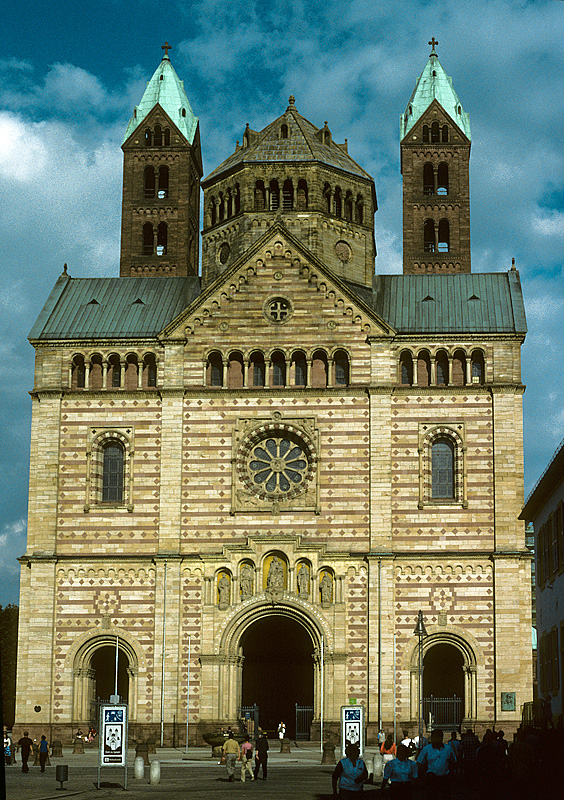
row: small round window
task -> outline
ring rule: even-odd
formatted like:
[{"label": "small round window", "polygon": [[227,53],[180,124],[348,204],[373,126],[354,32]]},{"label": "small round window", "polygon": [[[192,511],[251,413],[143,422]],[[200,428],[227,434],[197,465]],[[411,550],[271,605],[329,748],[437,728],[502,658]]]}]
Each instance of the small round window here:
[{"label": "small round window", "polygon": [[292,316],[293,310],[291,303],[287,298],[279,297],[275,297],[266,301],[263,307],[263,311],[264,315],[269,322],[276,324],[280,324],[286,322]]},{"label": "small round window", "polygon": [[227,242],[223,242],[220,247],[218,252],[218,256],[219,260],[222,265],[227,263],[230,255],[230,247]]}]

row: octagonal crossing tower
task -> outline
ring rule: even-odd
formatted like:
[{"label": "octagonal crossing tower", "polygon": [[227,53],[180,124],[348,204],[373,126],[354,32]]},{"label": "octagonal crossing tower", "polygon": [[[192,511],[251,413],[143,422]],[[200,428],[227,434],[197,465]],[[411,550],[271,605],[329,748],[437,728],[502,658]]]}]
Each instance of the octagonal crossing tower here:
[{"label": "octagonal crossing tower", "polygon": [[471,272],[470,231],[469,164],[471,139],[469,118],[452,86],[452,80],[445,72],[434,49],[437,43],[434,38],[430,42],[432,49],[429,59],[417,82],[406,109],[400,118],[400,134],[401,168],[403,179],[403,274],[437,273],[442,274]]},{"label": "octagonal crossing tower", "polygon": [[120,276],[166,275],[177,276],[197,275],[199,263],[199,239],[200,179],[203,173],[198,119],[194,114],[184,88],[169,59],[168,44],[163,47],[165,54],[150,81],[128,124],[122,147],[124,155]]},{"label": "octagonal crossing tower", "polygon": [[207,285],[229,268],[276,222],[281,223],[339,276],[361,285],[372,286],[375,253],[374,216],[377,206],[373,178],[348,155],[347,141],[341,144],[335,143],[327,122],[320,129],[298,113],[292,95],[285,112],[259,132],[246,127],[241,144],[237,143],[235,151],[202,182],[204,193],[204,222],[202,236],[202,282]]}]

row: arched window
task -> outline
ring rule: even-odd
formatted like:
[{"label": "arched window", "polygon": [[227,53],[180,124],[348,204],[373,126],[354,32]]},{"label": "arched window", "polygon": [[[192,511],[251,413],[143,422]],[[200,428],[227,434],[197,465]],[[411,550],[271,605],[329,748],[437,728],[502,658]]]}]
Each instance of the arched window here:
[{"label": "arched window", "polygon": [[256,352],[251,354],[250,363],[251,361],[252,380],[252,385],[255,387],[261,387],[265,386],[265,366],[264,355],[260,352]]},{"label": "arched window", "polygon": [[154,128],[154,146],[162,146],[162,129],[160,125],[156,124]]},{"label": "arched window", "polygon": [[288,179],[284,181],[283,188],[283,210],[293,210],[294,201],[293,198],[294,193],[292,180]]},{"label": "arched window", "polygon": [[424,125],[422,131],[422,141],[425,143],[429,143],[430,139],[429,132],[429,127],[428,125]]},{"label": "arched window", "polygon": [[219,192],[218,201],[218,216],[220,222],[224,220],[225,216],[225,203],[224,196],[223,192]]},{"label": "arched window", "polygon": [[423,194],[430,195],[434,194],[434,171],[433,164],[429,162],[425,162],[423,169]]},{"label": "arched window", "polygon": [[72,359],[71,374],[71,388],[76,389],[80,389],[85,388],[86,373],[84,357],[81,355],[77,355]]},{"label": "arched window", "polygon": [[254,210],[265,210],[265,188],[264,181],[260,180],[255,181],[254,198]]},{"label": "arched window", "polygon": [[284,123],[281,127],[281,138],[286,139],[288,138],[288,125]]},{"label": "arched window", "polygon": [[435,230],[434,221],[431,219],[426,219],[424,223],[423,233],[424,243],[424,251],[433,253],[435,250]]},{"label": "arched window", "polygon": [[444,351],[439,351],[436,356],[436,385],[448,385],[449,381],[449,363],[447,353]]},{"label": "arched window", "polygon": [[438,121],[434,121],[431,126],[431,142],[434,143],[438,143],[440,140],[440,136],[439,125]]},{"label": "arched window", "polygon": [[148,198],[155,196],[155,171],[153,166],[147,165],[144,170],[144,196]]},{"label": "arched window", "polygon": [[233,214],[233,198],[231,188],[226,190],[226,215],[229,219]]},{"label": "arched window", "polygon": [[437,193],[440,195],[447,195],[449,190],[449,170],[447,162],[441,162],[438,167]]},{"label": "arched window", "polygon": [[329,184],[325,182],[323,191],[324,203],[325,210],[327,214],[331,214],[332,211],[331,206],[331,189]]},{"label": "arched window", "polygon": [[164,145],[166,146],[170,146],[170,129],[165,127],[164,132]]},{"label": "arched window", "polygon": [[159,167],[158,176],[158,198],[161,199],[168,197],[169,191],[169,168],[166,164]]},{"label": "arched window", "polygon": [[454,445],[451,439],[445,436],[434,440],[431,447],[431,495],[432,499],[454,499],[455,450]]},{"label": "arched window", "polygon": [[221,353],[215,351],[209,354],[207,364],[206,375],[207,385],[213,387],[219,387],[223,386],[223,362]]},{"label": "arched window", "polygon": [[294,384],[297,386],[306,386],[307,380],[307,364],[304,352],[298,351],[293,354],[292,359],[294,370]]},{"label": "arched window", "polygon": [[450,227],[448,219],[442,219],[439,221],[438,232],[438,252],[449,252],[450,246]]},{"label": "arched window", "polygon": [[327,356],[325,352],[321,350],[317,350],[313,355],[311,376],[312,386],[315,388],[326,388],[327,384],[328,369]]},{"label": "arched window", "polygon": [[269,205],[269,210],[273,211],[278,209],[280,205],[280,194],[278,181],[276,179],[270,180],[269,189],[270,200]]},{"label": "arched window", "polygon": [[473,384],[483,384],[485,381],[485,362],[483,353],[479,350],[472,351],[471,366],[471,379]]},{"label": "arched window", "polygon": [[121,384],[121,364],[119,354],[111,354],[108,359],[108,379],[107,384],[108,388],[120,388]]},{"label": "arched window", "polygon": [[240,212],[240,189],[239,184],[235,184],[234,193],[233,195],[234,199],[234,213],[237,214]]},{"label": "arched window", "polygon": [[209,204],[211,224],[212,226],[216,224],[217,220],[216,198],[213,195],[210,199],[210,204]]},{"label": "arched window", "polygon": [[157,255],[159,256],[166,255],[167,251],[168,227],[166,222],[160,222],[157,227]]},{"label": "arched window", "polygon": [[334,200],[334,213],[336,217],[342,217],[342,190],[339,186],[335,187]]},{"label": "arched window", "polygon": [[344,351],[340,350],[334,354],[334,366],[335,386],[345,386],[349,385],[350,374],[348,354]]},{"label": "arched window", "polygon": [[345,199],[345,219],[352,222],[353,218],[353,201],[352,192],[347,191]]},{"label": "arched window", "polygon": [[124,388],[129,391],[137,390],[138,386],[138,362],[136,354],[129,354],[126,358],[125,379],[124,384]]},{"label": "arched window", "polygon": [[453,357],[452,380],[453,385],[462,386],[466,384],[466,353],[462,350],[456,350]]},{"label": "arched window", "polygon": [[142,229],[143,241],[143,255],[153,255],[154,239],[154,234],[153,225],[149,222],[145,222]]},{"label": "arched window", "polygon": [[228,388],[241,388],[244,384],[244,374],[243,357],[240,352],[234,352],[229,355],[227,381]]},{"label": "arched window", "polygon": [[124,450],[122,444],[112,440],[105,444],[103,448],[102,489],[102,502],[115,503],[121,503],[123,500],[124,476]]},{"label": "arched window", "polygon": [[152,132],[150,128],[146,128],[144,132],[145,146],[152,146]]},{"label": "arched window", "polygon": [[96,354],[91,357],[90,366],[89,389],[95,391],[102,389],[103,383],[103,370],[102,359],[100,355]]},{"label": "arched window", "polygon": [[423,387],[431,385],[431,364],[429,352],[425,350],[423,350],[418,353],[417,364],[417,385]]},{"label": "arched window", "polygon": [[276,351],[271,355],[272,375],[272,386],[286,386],[286,364],[284,355],[281,351]]},{"label": "arched window", "polygon": [[441,138],[443,143],[448,143],[449,140],[448,125],[443,125],[441,131]]},{"label": "arched window", "polygon": [[143,388],[155,388],[157,385],[157,370],[156,359],[153,353],[149,353],[145,355],[143,362]]},{"label": "arched window", "polygon": [[362,195],[358,194],[356,199],[355,208],[355,221],[359,224],[363,224],[364,212],[363,200]]},{"label": "arched window", "polygon": [[413,385],[413,360],[411,352],[407,351],[403,351],[400,356],[399,367],[400,365],[400,383],[403,385]]},{"label": "arched window", "polygon": [[301,179],[298,181],[297,194],[297,210],[307,210],[308,206],[308,190],[307,183],[305,179]]}]

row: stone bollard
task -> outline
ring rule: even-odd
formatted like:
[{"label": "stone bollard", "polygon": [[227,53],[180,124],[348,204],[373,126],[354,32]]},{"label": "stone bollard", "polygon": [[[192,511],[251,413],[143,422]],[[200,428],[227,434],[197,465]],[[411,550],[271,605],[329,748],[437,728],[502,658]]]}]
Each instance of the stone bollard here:
[{"label": "stone bollard", "polygon": [[148,753],[151,754],[156,754],[156,739],[153,735],[153,737],[147,737]]},{"label": "stone bollard", "polygon": [[142,780],[144,777],[144,760],[142,756],[136,756],[134,762],[134,776],[136,780]]},{"label": "stone bollard", "polygon": [[221,759],[223,755],[223,750],[221,745],[217,746],[213,746],[212,749],[212,758],[216,758]]},{"label": "stone bollard", "polygon": [[331,742],[324,742],[323,747],[322,764],[336,764],[335,755],[335,744]]},{"label": "stone bollard", "polygon": [[63,757],[62,744],[63,743],[59,740],[55,740],[52,744],[52,756],[55,757]]},{"label": "stone bollard", "polygon": [[160,774],[161,772],[160,767],[160,763],[157,759],[152,761],[150,767],[150,785],[158,785],[160,782]]},{"label": "stone bollard", "polygon": [[381,755],[379,753],[375,753],[373,760],[373,773],[374,779],[382,777],[383,773],[383,764]]},{"label": "stone bollard", "polygon": [[136,746],[136,757],[142,757],[144,765],[148,766],[150,763],[148,756],[148,747],[147,743],[139,742]]},{"label": "stone bollard", "polygon": [[280,740],[280,753],[291,753],[290,740],[289,738],[285,737],[284,738]]},{"label": "stone bollard", "polygon": [[84,741],[80,738],[75,738],[74,741],[73,750],[73,754],[84,754]]}]

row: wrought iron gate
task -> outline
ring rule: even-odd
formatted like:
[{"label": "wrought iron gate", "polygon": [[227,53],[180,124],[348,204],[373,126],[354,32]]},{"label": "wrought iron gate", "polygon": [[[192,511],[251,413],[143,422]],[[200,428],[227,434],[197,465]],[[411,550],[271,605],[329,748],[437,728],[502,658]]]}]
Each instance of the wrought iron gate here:
[{"label": "wrought iron gate", "polygon": [[432,695],[423,699],[423,717],[429,728],[440,728],[447,731],[458,729],[462,719],[462,699],[456,696],[444,698],[437,698]]},{"label": "wrought iron gate", "polygon": [[310,729],[314,711],[313,706],[299,706],[296,702],[295,706],[296,716],[296,740],[310,740]]}]

